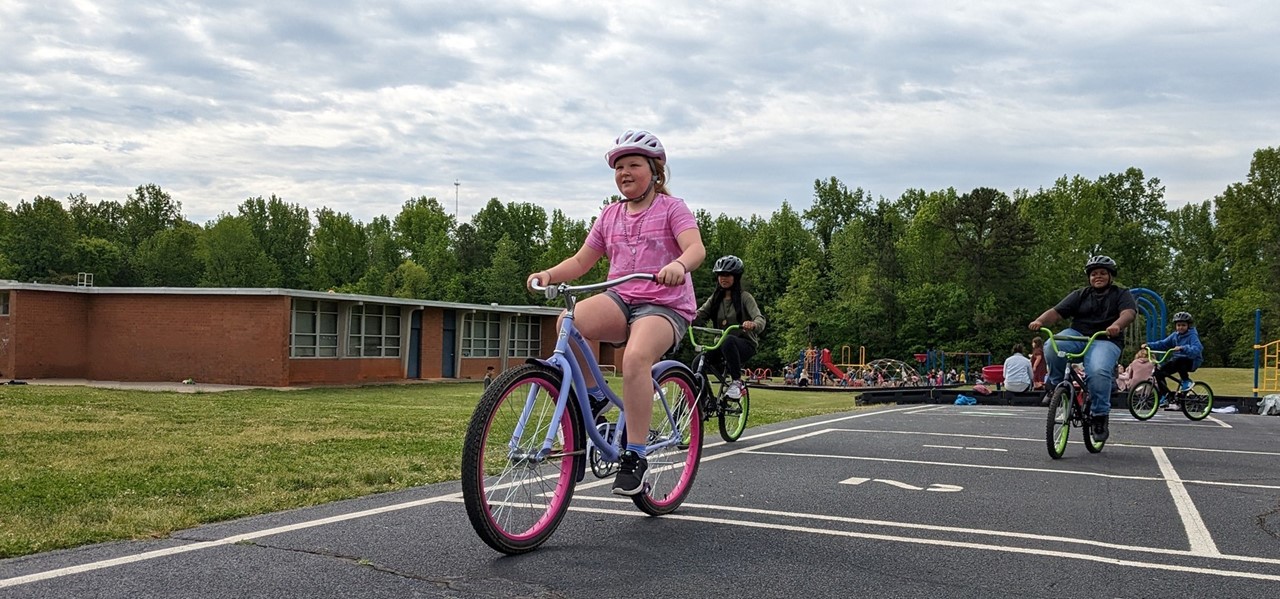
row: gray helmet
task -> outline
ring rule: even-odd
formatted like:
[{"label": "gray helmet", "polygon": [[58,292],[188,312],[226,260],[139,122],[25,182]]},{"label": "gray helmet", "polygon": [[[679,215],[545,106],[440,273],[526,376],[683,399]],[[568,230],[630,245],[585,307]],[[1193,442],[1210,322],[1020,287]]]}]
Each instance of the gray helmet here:
[{"label": "gray helmet", "polygon": [[1084,271],[1087,277],[1090,272],[1099,268],[1104,268],[1114,277],[1117,273],[1117,266],[1115,260],[1105,255],[1097,255],[1089,258],[1084,268]]},{"label": "gray helmet", "polygon": [[1180,311],[1173,315],[1172,319],[1175,324],[1179,322],[1185,322],[1191,324],[1193,321],[1192,317],[1190,313],[1185,311]]},{"label": "gray helmet", "polygon": [[741,259],[733,255],[728,255],[720,258],[716,261],[713,267],[713,273],[717,275],[724,274],[730,274],[738,276],[742,275],[744,271],[744,264]]}]

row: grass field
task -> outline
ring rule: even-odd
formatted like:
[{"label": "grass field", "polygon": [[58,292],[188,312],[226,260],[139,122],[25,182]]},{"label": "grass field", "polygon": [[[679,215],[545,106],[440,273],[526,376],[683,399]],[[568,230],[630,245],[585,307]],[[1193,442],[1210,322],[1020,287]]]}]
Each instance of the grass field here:
[{"label": "grass field", "polygon": [[[282,510],[460,478],[461,447],[466,426],[481,391],[479,382],[377,386],[289,391],[259,390],[195,394],[38,385],[0,387],[0,558],[117,539],[158,537],[199,524]],[[854,409],[852,394],[758,390],[754,392],[750,426]]]}]

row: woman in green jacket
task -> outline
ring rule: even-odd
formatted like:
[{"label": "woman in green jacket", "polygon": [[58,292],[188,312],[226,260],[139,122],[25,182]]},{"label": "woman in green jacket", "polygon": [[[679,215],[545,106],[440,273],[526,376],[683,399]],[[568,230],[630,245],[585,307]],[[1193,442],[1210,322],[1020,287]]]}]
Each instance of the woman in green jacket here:
[{"label": "woman in green jacket", "polygon": [[710,298],[698,309],[694,322],[710,321],[711,326],[723,329],[733,325],[741,325],[740,329],[724,341],[721,347],[708,354],[711,359],[722,359],[732,379],[726,390],[726,395],[731,399],[738,399],[742,396],[743,384],[741,379],[743,363],[757,352],[758,336],[765,329],[766,321],[753,296],[742,289],[743,260],[735,256],[729,255],[718,259],[712,268],[717,280],[716,289]]}]

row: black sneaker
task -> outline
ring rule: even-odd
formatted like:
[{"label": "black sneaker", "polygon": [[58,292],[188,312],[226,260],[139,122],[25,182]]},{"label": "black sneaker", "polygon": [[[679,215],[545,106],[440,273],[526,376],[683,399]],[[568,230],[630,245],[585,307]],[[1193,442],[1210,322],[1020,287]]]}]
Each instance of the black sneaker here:
[{"label": "black sneaker", "polygon": [[603,397],[589,396],[589,403],[593,421],[597,424],[603,423],[604,419],[602,413],[609,407],[610,401]]},{"label": "black sneaker", "polygon": [[1109,438],[1108,421],[1108,415],[1094,415],[1092,418],[1092,436],[1095,441],[1100,442],[1104,442]]},{"label": "black sneaker", "polygon": [[619,461],[619,470],[612,488],[613,494],[631,496],[645,492],[644,476],[647,470],[647,459],[630,450],[625,450]]}]

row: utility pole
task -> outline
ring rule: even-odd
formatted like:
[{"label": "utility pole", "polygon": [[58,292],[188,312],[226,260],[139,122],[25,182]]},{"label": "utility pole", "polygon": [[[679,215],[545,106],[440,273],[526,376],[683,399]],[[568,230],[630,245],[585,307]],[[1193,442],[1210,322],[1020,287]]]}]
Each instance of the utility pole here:
[{"label": "utility pole", "polygon": [[455,221],[458,217],[458,201],[460,186],[460,181],[455,178]]}]

